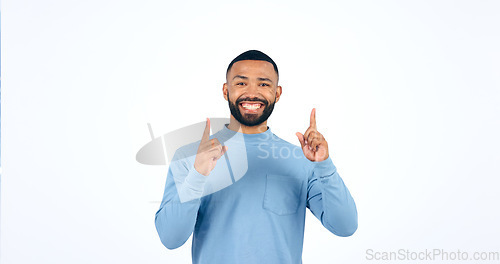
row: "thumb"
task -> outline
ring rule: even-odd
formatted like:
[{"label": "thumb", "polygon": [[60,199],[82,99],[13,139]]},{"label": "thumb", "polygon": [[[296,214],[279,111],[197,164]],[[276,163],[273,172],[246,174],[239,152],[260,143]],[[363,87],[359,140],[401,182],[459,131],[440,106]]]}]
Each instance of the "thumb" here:
[{"label": "thumb", "polygon": [[223,155],[227,152],[228,148],[228,146],[223,146],[222,149],[222,154],[220,155]]},{"label": "thumb", "polygon": [[218,156],[215,158],[217,160],[221,158],[227,151],[228,150],[228,146],[222,146],[222,149]]},{"label": "thumb", "polygon": [[304,138],[303,134],[299,133],[301,132],[296,132],[296,136],[297,136],[302,148],[305,146]]}]

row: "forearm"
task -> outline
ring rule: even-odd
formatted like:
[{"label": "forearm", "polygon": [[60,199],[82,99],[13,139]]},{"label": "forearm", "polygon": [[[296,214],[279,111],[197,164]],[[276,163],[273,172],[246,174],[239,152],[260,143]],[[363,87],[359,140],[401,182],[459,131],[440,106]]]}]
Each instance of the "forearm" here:
[{"label": "forearm", "polygon": [[169,249],[174,249],[182,246],[193,232],[196,221],[198,211],[200,204],[200,200],[193,200],[185,203],[175,202],[170,202],[166,204],[156,213],[155,220],[156,229],[163,245]]},{"label": "forearm", "polygon": [[187,240],[193,231],[196,221],[199,208],[201,202],[200,198],[202,195],[206,177],[200,174],[192,167],[184,180],[175,184],[171,169],[169,172],[165,189],[165,193],[160,207],[155,216],[155,223],[157,231],[164,246],[170,249],[174,249],[183,245]]},{"label": "forearm", "polygon": [[321,199],[316,202],[321,202],[321,215],[317,216],[321,221],[324,227],[333,233],[339,236],[350,236],[356,231],[358,224],[357,209],[354,201],[348,189],[339,175],[336,168],[330,158],[320,163],[315,167],[314,172],[317,177],[317,183],[321,193]]}]

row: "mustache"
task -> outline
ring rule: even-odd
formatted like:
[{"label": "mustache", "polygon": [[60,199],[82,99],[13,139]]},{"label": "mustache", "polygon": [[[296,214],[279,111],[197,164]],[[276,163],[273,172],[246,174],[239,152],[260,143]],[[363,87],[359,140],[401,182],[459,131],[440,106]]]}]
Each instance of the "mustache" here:
[{"label": "mustache", "polygon": [[264,104],[266,107],[268,104],[269,103],[265,100],[257,97],[249,98],[251,97],[244,97],[246,98],[241,98],[237,99],[235,103],[238,105],[240,103],[244,101],[247,101],[260,102]]}]

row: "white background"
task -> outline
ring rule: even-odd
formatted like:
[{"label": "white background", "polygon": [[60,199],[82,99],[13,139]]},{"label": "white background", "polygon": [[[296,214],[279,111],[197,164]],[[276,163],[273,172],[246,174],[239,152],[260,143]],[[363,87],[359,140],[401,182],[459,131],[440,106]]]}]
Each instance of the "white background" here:
[{"label": "white background", "polygon": [[221,92],[227,65],[237,55],[249,49],[259,49],[271,56],[278,64],[283,95],[268,123],[275,134],[297,145],[294,133],[307,129],[311,109],[316,106],[318,127],[328,141],[333,161],[357,203],[360,229],[350,238],[339,238],[328,232],[311,213],[307,214],[303,263],[375,263],[366,259],[366,249],[379,251],[441,249],[452,251],[500,251],[499,209],[500,161],[500,1],[309,1],[226,1],[65,1],[59,0],[43,1],[3,0],[2,5],[2,152],[0,260],[2,264],[27,263],[190,263],[191,240],[177,250],[167,250],[160,242],[154,226],[154,216],[162,196],[167,167],[141,165],[135,161],[135,152],[150,140],[147,123],[151,123],[156,136],[203,120],[207,117],[229,117],[229,110]]}]

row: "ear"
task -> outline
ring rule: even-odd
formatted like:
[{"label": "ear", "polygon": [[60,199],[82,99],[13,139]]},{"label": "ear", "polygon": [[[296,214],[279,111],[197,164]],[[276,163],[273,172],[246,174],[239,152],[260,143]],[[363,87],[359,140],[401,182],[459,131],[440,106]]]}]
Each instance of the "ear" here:
[{"label": "ear", "polygon": [[226,101],[228,101],[228,95],[227,97],[228,91],[227,83],[224,83],[223,85],[222,92],[223,90],[223,95]]},{"label": "ear", "polygon": [[276,91],[276,102],[278,102],[282,93],[282,88],[281,86],[277,86]]}]

